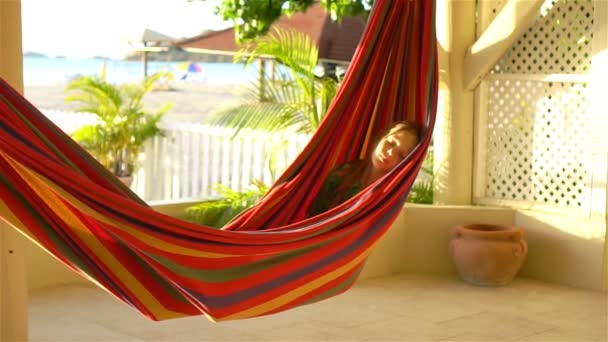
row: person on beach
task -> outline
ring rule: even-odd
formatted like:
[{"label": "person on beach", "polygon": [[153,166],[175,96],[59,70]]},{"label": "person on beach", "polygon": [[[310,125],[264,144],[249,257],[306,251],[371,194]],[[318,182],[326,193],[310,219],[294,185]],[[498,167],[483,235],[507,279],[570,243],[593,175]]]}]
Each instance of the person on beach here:
[{"label": "person on beach", "polygon": [[325,180],[319,193],[308,209],[308,216],[312,217],[328,210],[346,201],[390,171],[404,159],[413,150],[420,140],[420,128],[413,122],[405,121],[394,124],[378,142],[369,159],[345,163],[335,168]]}]

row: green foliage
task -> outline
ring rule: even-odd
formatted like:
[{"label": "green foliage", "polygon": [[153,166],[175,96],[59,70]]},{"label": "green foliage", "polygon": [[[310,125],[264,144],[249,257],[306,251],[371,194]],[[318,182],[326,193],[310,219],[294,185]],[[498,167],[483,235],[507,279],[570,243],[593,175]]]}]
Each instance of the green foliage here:
[{"label": "green foliage", "polygon": [[420,173],[423,177],[423,179],[417,180],[414,184],[410,190],[407,202],[421,204],[433,204],[434,188],[434,180],[435,176],[433,170],[433,165],[434,155],[432,151],[429,151],[423,163]]},{"label": "green foliage", "polygon": [[[273,1],[251,0],[223,0],[221,5],[216,8],[216,14],[220,15],[224,20],[230,20],[234,22],[237,41],[243,41],[252,39],[263,35],[267,33],[273,22],[283,15],[291,15],[296,12],[303,12],[315,2],[314,0],[277,0]],[[326,8],[334,20],[339,20],[345,16],[356,16],[360,15],[367,17],[372,4],[374,0],[320,0],[322,6]]]},{"label": "green foliage", "polygon": [[370,12],[373,2],[373,0],[321,0],[321,4],[327,9],[330,14],[332,19],[339,21],[346,16],[357,16],[361,15],[365,18],[367,18]]},{"label": "green foliage", "polygon": [[317,77],[314,72],[318,62],[318,50],[306,34],[294,31],[276,30],[270,34],[244,45],[235,58],[239,59],[244,55],[248,55],[247,63],[248,65],[261,56],[270,57],[285,67],[276,74],[274,78],[266,76],[263,80],[263,91],[260,95],[260,84],[252,83],[247,91],[249,100],[241,105],[214,114],[210,123],[236,128],[236,134],[242,129],[261,129],[272,131],[288,130],[306,134],[314,132],[318,127],[331,101],[337,92],[338,82],[329,77]]},{"label": "green foliage", "polygon": [[407,202],[411,203],[424,204],[433,204],[433,181],[429,182],[417,182],[411,187]]},{"label": "green foliage", "polygon": [[170,108],[172,104],[167,104],[157,111],[150,113],[144,109],[142,99],[152,89],[156,81],[169,75],[165,73],[158,73],[147,78],[139,84],[133,84],[115,85],[106,81],[104,72],[101,76],[86,76],[75,79],[67,85],[66,90],[70,94],[64,101],[69,102],[76,102],[80,104],[76,111],[95,114],[98,120],[95,124],[83,126],[72,134],[73,138],[77,141],[114,174],[118,176],[129,176],[133,171],[134,163],[142,148],[145,141],[163,133],[158,125],[162,117]]},{"label": "green foliage", "polygon": [[[330,77],[319,77],[315,75],[318,59],[318,49],[307,36],[301,32],[277,29],[270,34],[243,45],[234,60],[239,60],[247,54],[246,64],[250,65],[260,57],[271,58],[282,66],[276,73],[266,74],[259,84],[252,82],[246,90],[246,101],[236,106],[214,113],[208,123],[234,128],[236,135],[244,129],[254,132],[260,130],[276,133],[281,132],[284,139],[289,139],[291,134],[312,134],[318,127],[338,89],[339,82]],[[276,156],[283,151],[287,141],[283,140],[273,144],[268,156],[270,170],[273,175],[276,171]]]},{"label": "green foliage", "polygon": [[257,181],[252,183],[252,187],[248,190],[244,192],[238,192],[233,190],[228,187],[218,184],[216,190],[223,196],[220,199],[203,202],[186,209],[187,219],[193,222],[207,226],[219,228],[223,226],[242,212],[257,202],[268,190],[268,186],[261,182]]}]

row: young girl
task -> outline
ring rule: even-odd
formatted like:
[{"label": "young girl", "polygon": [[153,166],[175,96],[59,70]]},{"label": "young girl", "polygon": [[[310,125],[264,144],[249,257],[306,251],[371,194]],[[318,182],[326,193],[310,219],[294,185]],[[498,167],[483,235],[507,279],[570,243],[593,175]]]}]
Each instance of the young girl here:
[{"label": "young girl", "polygon": [[408,121],[395,124],[379,141],[373,151],[369,160],[360,160],[343,164],[334,169],[328,176],[316,198],[308,209],[308,217],[314,216],[326,211],[344,202],[380,178],[391,170],[411,152],[420,140],[420,131],[417,125]]}]

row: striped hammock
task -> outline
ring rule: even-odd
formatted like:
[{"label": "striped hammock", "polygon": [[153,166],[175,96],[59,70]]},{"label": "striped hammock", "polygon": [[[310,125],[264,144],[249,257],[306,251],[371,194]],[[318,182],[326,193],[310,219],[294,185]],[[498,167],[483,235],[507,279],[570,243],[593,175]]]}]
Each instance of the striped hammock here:
[{"label": "striped hammock", "polygon": [[[345,291],[353,284],[373,246],[397,217],[420,168],[430,141],[435,118],[437,90],[437,62],[434,26],[434,5],[432,1],[376,0],[365,31],[343,83],[322,124],[307,146],[259,203],[220,230],[189,223],[154,211],[128,189],[4,81],[0,79],[0,217],[60,261],[152,320],[159,320],[202,314],[215,321],[240,319],[275,313],[330,297]],[[388,174],[343,204],[315,217],[306,218],[306,209],[320,189],[322,181],[334,167],[345,162],[367,157],[372,149],[371,140],[375,133],[388,128],[393,121],[414,120],[424,127],[421,141],[409,156]]]}]

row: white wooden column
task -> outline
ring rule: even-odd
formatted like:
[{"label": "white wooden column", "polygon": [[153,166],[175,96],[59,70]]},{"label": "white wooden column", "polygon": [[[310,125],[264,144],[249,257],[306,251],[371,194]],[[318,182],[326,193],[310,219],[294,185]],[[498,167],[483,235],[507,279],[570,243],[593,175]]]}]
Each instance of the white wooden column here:
[{"label": "white wooden column", "polygon": [[[22,341],[27,340],[27,287],[25,274],[24,249],[22,245],[22,240],[16,231],[0,218],[0,341]],[[21,36],[21,5],[20,0],[0,0],[0,76],[18,90],[23,92],[23,71]]]},{"label": "white wooden column", "polygon": [[605,221],[604,232],[604,252],[603,275],[603,289],[608,291],[608,172],[608,137],[605,132],[608,125],[608,116],[606,112],[606,89],[608,85],[608,49],[608,3],[604,0],[595,0],[594,5],[594,25],[592,45],[591,79],[590,83],[592,120],[591,131],[592,172],[591,193],[591,219]]},{"label": "white wooden column", "polygon": [[475,37],[475,1],[469,0],[438,0],[436,20],[438,41],[440,77],[438,114],[434,137],[435,153],[435,179],[434,200],[435,204],[446,204],[465,205],[471,203],[472,193],[474,99],[474,93],[466,89],[463,79],[465,54],[474,41]]},{"label": "white wooden column", "polygon": [[489,20],[489,9],[496,8],[500,2],[495,0],[484,0],[479,2],[477,10],[478,16],[477,39],[467,51],[464,62],[464,83],[467,89],[474,90],[481,80],[499,60],[502,56],[525,31],[538,15],[544,0],[508,0],[493,20]]}]

